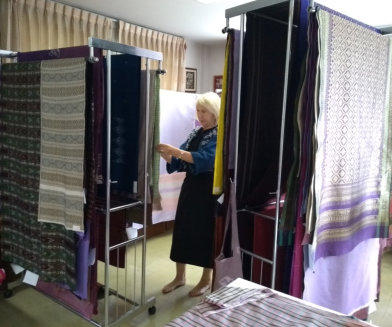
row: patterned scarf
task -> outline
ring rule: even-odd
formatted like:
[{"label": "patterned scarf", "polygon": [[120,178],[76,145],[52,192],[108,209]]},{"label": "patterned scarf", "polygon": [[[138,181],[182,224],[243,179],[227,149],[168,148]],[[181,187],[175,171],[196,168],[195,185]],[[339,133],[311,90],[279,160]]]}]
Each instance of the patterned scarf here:
[{"label": "patterned scarf", "polygon": [[317,211],[316,234],[316,259],[321,257],[341,255],[350,251],[362,241],[370,238],[387,237],[389,221],[388,215],[391,175],[391,118],[390,111],[391,95],[390,91],[391,75],[390,65],[391,44],[389,38],[333,13],[321,10],[318,12],[320,47],[320,76],[319,115],[317,125],[317,148],[315,174],[315,190]]},{"label": "patterned scarf", "polygon": [[0,102],[0,198],[1,202],[0,219],[0,238],[3,260],[17,264],[39,275],[43,281],[65,284],[72,288],[75,288],[75,245],[74,232],[66,231],[63,226],[56,224],[41,223],[37,222],[40,167],[40,78],[40,62],[9,64],[3,65],[1,73]]}]

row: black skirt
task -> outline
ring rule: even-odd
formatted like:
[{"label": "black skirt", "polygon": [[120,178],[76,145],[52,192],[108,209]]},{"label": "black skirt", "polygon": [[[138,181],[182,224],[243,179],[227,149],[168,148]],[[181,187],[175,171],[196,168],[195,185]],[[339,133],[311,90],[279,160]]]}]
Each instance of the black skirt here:
[{"label": "black skirt", "polygon": [[175,262],[194,265],[212,269],[214,260],[213,253],[215,219],[216,196],[212,195],[213,179],[213,172],[196,175],[187,174],[181,189],[174,225],[171,252],[170,257]]}]

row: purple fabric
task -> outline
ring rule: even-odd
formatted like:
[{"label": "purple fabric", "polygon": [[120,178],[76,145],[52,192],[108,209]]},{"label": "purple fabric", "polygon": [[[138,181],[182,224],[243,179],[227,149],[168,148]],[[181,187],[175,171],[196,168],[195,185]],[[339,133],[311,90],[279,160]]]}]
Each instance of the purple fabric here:
[{"label": "purple fabric", "polygon": [[91,222],[87,220],[86,224],[86,228],[84,233],[79,232],[77,233],[79,240],[77,246],[76,265],[77,281],[76,290],[73,292],[82,299],[87,299],[88,295],[88,290],[89,254],[90,240]]},{"label": "purple fabric", "polygon": [[[91,204],[88,208],[88,218],[91,222],[91,231],[90,248],[96,250],[99,244],[99,224],[95,209],[95,206],[97,194],[97,183],[103,183],[103,178],[102,165],[103,139],[102,135],[103,131],[105,82],[104,84],[104,65],[102,51],[98,56],[100,59],[98,63],[92,64],[92,74],[91,78],[92,86],[92,99],[90,99],[90,103],[93,113],[93,131],[92,135],[93,141],[92,147],[93,155],[92,171],[90,171],[89,184],[87,195],[87,202]],[[98,297],[97,274],[97,261],[96,259],[90,270],[89,287],[89,297],[90,301],[94,306],[94,314],[98,314]]]},{"label": "purple fabric", "polygon": [[339,312],[350,315],[362,308],[368,306],[370,302],[376,299],[377,295],[378,273],[378,258],[380,246],[379,239],[369,239],[357,245],[352,251],[340,256],[331,256],[323,258],[319,258],[314,264],[313,269],[308,268],[305,274],[305,281],[304,300],[308,301]]},{"label": "purple fabric", "polygon": [[315,15],[309,15],[308,30],[309,48],[307,56],[306,74],[304,82],[304,91],[302,101],[299,105],[302,106],[302,114],[307,114],[303,128],[303,136],[301,146],[300,167],[299,190],[297,199],[295,236],[291,274],[290,281],[290,287],[289,294],[302,299],[303,287],[303,280],[304,274],[303,261],[304,257],[302,244],[304,239],[305,229],[303,224],[304,220],[304,205],[307,194],[304,190],[309,188],[309,174],[307,173],[310,159],[313,151],[312,146],[312,139],[310,134],[312,130],[310,125],[309,118],[314,111],[314,89],[317,66],[318,49],[317,45],[318,39],[317,40],[318,27]]},{"label": "purple fabric", "polygon": [[[376,226],[370,226],[366,228],[363,228],[359,231],[352,237],[346,240],[342,241],[336,241],[333,243],[323,243],[317,245],[317,251],[325,256],[332,256],[336,253],[346,253],[352,251],[355,246],[359,243],[367,239],[372,238],[376,234],[377,228]],[[382,227],[378,227],[382,231],[383,233]]]},{"label": "purple fabric", "polygon": [[[54,283],[49,283],[41,281],[38,281],[36,288],[39,291],[57,300],[59,300],[70,307],[74,310],[78,312],[86,318],[91,319],[93,314],[93,304],[88,301],[80,299],[70,291]],[[61,321],[61,317],[57,317],[60,319]]]},{"label": "purple fabric", "polygon": [[[389,78],[388,63],[389,40],[365,26],[335,13],[319,10],[317,14],[319,23],[320,69],[319,118],[317,124],[317,146],[315,184],[315,193],[318,199],[317,216],[316,250],[315,257],[316,261],[323,257],[344,255],[366,239],[384,237],[388,234],[384,212],[378,213],[379,207],[384,211],[391,182],[383,174],[389,167],[384,167],[383,157],[387,148],[384,132],[389,128],[384,123],[388,98],[386,92]],[[374,59],[366,60],[371,55]],[[337,219],[342,223],[336,224]]]},{"label": "purple fabric", "polygon": [[[76,47],[70,47],[58,49],[47,50],[43,50],[28,52],[18,52],[17,58],[18,62],[37,61],[55,59],[75,58],[80,57],[89,57],[90,53],[90,48],[87,46],[78,46]],[[97,57],[101,57],[101,49],[94,49],[94,55]]]},{"label": "purple fabric", "polygon": [[376,209],[372,209],[374,210],[368,210],[363,212],[359,215],[351,219],[349,223],[347,222],[335,222],[324,225],[317,229],[317,234],[318,234],[328,229],[334,229],[348,227],[360,221],[364,218],[369,216],[373,216],[376,218],[378,214],[378,210]]},{"label": "purple fabric", "polygon": [[[380,192],[373,192],[365,195],[363,195],[358,198],[353,199],[345,201],[336,201],[336,203],[332,202],[330,202],[321,206],[320,205],[319,212],[320,214],[327,211],[331,210],[346,209],[350,208],[359,204],[366,200],[371,199],[378,199],[380,196]],[[374,211],[369,211],[370,215]]]}]

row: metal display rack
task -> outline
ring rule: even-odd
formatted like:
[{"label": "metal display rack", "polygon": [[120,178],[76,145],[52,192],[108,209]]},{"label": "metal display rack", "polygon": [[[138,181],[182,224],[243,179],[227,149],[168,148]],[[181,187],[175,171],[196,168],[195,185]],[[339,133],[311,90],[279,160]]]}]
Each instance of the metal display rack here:
[{"label": "metal display rack", "polygon": [[[94,48],[106,50],[106,119],[106,125],[107,129],[106,138],[107,149],[106,154],[106,196],[104,209],[105,217],[105,255],[104,278],[104,300],[103,321],[99,322],[85,317],[64,303],[51,297],[50,298],[91,323],[96,326],[110,326],[128,317],[134,317],[146,309],[151,314],[155,314],[155,296],[146,300],[146,234],[148,197],[147,199],[149,180],[147,164],[144,165],[144,197],[143,201],[135,201],[120,206],[112,207],[111,202],[111,184],[118,181],[111,181],[111,115],[112,111],[111,104],[111,75],[112,55],[121,54],[126,54],[136,56],[145,59],[146,71],[146,80],[145,91],[146,95],[145,110],[145,163],[148,162],[149,124],[149,115],[150,105],[149,101],[150,87],[150,64],[151,60],[158,61],[159,65],[158,73],[163,74],[162,65],[163,56],[161,52],[157,52],[91,37],[87,40],[90,48],[90,56],[88,60],[93,63],[100,60],[94,56]],[[119,211],[127,209],[136,206],[143,206],[143,235],[130,239],[124,242],[110,246],[110,214]],[[127,255],[127,249],[131,246],[135,248],[133,274],[133,279],[133,298],[127,297],[127,283],[128,279],[127,268],[127,258],[125,258],[125,292],[120,292],[119,288],[118,273],[119,266],[118,261],[120,249],[125,249],[125,257]],[[117,251],[117,285],[117,289],[110,288],[110,255],[113,251]],[[140,244],[142,249],[141,264],[141,279],[140,284],[136,285],[136,247]],[[17,57],[17,52],[0,50],[0,58],[13,58]],[[136,286],[140,286],[140,303],[136,303]],[[116,312],[114,321],[109,321],[110,313]],[[110,296],[115,296],[115,304],[111,303]]]},{"label": "metal display rack", "polygon": [[[285,124],[287,106],[288,88],[289,75],[291,55],[291,48],[292,30],[296,27],[293,23],[295,0],[258,0],[238,6],[225,10],[226,26],[222,31],[224,33],[228,31],[230,24],[230,18],[240,16],[240,35],[238,71],[238,87],[236,127],[235,157],[234,182],[237,185],[238,167],[239,123],[240,119],[241,87],[243,50],[245,27],[245,15],[249,12],[268,7],[284,4],[289,4],[289,12],[287,22],[266,15],[256,14],[263,18],[279,22],[287,26],[287,36],[283,95],[280,139],[278,165],[277,188],[275,193],[276,197],[275,206],[276,204],[275,216],[269,216],[247,208],[240,209],[236,212],[245,212],[264,219],[272,220],[275,222],[274,231],[273,258],[271,260],[241,248],[242,256],[246,255],[251,258],[251,269],[250,278],[252,281],[253,264],[254,260],[259,260],[261,263],[260,284],[262,279],[262,271],[264,263],[272,265],[271,288],[275,290],[277,261],[278,237],[278,229],[280,216],[280,212],[282,175],[282,164],[284,144]],[[385,26],[378,28],[384,35],[392,33],[392,26]],[[314,0],[310,0],[308,10],[313,13],[317,11],[317,4]]]},{"label": "metal display rack", "polygon": [[[285,125],[288,90],[289,73],[291,56],[291,43],[293,26],[294,6],[294,0],[258,0],[235,7],[226,10],[225,14],[226,20],[226,26],[223,30],[223,33],[227,31],[230,25],[230,18],[240,16],[240,39],[239,43],[238,80],[237,113],[236,122],[236,130],[234,180],[235,186],[237,185],[238,169],[238,156],[239,134],[240,111],[241,97],[243,49],[245,28],[245,15],[249,12],[285,3],[289,3],[289,13],[287,22],[278,21],[287,25],[287,38],[283,95],[279,153],[278,163],[279,167],[278,170],[276,196],[276,206],[275,217],[269,216],[244,208],[237,211],[244,212],[274,221],[274,239],[273,256],[272,260],[261,256],[241,248],[242,256],[246,255],[251,258],[251,274],[250,279],[252,279],[253,264],[254,260],[259,260],[261,263],[260,283],[262,276],[262,269],[264,263],[272,265],[271,288],[275,290],[276,274],[278,229],[280,214],[280,205],[282,174],[282,164],[284,144]],[[263,14],[263,18],[277,20],[273,18]]]}]

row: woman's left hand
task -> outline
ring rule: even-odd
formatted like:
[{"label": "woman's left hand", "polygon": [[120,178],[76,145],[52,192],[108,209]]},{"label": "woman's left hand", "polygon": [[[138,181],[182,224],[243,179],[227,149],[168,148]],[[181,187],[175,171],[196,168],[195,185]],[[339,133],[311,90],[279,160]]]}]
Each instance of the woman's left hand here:
[{"label": "woman's left hand", "polygon": [[156,147],[156,149],[159,153],[167,155],[174,155],[178,153],[179,149],[168,144],[158,144]]}]

